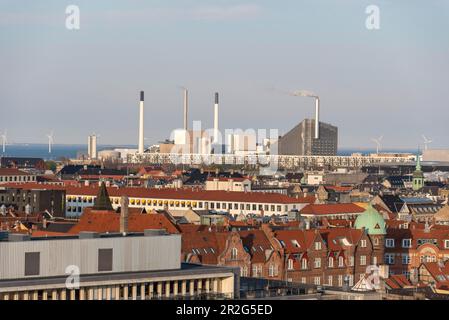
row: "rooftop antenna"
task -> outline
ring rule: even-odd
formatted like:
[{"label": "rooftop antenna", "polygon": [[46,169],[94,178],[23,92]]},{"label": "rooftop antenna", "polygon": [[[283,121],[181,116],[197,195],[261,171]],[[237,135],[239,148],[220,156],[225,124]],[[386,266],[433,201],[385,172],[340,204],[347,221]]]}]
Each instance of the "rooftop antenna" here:
[{"label": "rooftop antenna", "polygon": [[54,142],[54,134],[53,130],[48,134],[46,135],[48,139],[48,153],[51,154],[52,152],[52,145]]},{"label": "rooftop antenna", "polygon": [[428,144],[432,143],[432,140],[427,138],[426,137],[423,133],[422,137],[424,141],[424,150],[427,150],[428,148]]},{"label": "rooftop antenna", "polygon": [[296,90],[298,91],[291,92],[290,95],[304,97],[311,97],[315,99],[315,139],[319,139],[319,119],[320,105],[320,101],[319,96],[312,92],[304,90]]},{"label": "rooftop antenna", "polygon": [[376,145],[376,153],[379,154],[379,150],[381,149],[381,142],[383,138],[383,135],[380,136],[380,137],[376,139],[377,138],[373,138],[371,139]]},{"label": "rooftop antenna", "polygon": [[2,144],[2,151],[4,154],[6,150],[7,138],[7,129],[5,129],[5,131],[1,134],[0,138],[1,136]]}]

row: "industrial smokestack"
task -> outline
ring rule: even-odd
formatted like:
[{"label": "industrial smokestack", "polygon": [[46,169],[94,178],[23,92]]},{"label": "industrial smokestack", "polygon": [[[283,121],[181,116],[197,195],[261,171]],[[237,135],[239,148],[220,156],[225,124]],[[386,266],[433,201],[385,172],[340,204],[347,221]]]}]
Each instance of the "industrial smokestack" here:
[{"label": "industrial smokestack", "polygon": [[139,154],[143,154],[144,152],[144,91],[140,91],[140,104],[139,109],[140,107],[139,118],[139,135],[138,148],[138,152]]},{"label": "industrial smokestack", "polygon": [[218,111],[219,113],[218,107],[219,109],[218,103],[219,105],[219,95],[217,91],[215,94],[214,114],[214,133],[213,144],[218,143],[218,138],[219,116]]},{"label": "industrial smokestack", "polygon": [[189,130],[188,129],[188,90],[186,89],[184,89],[184,120],[183,126],[185,131]]},{"label": "industrial smokestack", "polygon": [[315,119],[315,139],[319,139],[319,118],[320,106],[320,102],[319,97],[316,97],[316,102]]},{"label": "industrial smokestack", "polygon": [[95,134],[91,136],[91,157],[92,159],[96,159],[97,157],[97,137]]},{"label": "industrial smokestack", "polygon": [[88,138],[88,158],[91,159],[92,157],[92,146],[91,135],[89,135]]}]

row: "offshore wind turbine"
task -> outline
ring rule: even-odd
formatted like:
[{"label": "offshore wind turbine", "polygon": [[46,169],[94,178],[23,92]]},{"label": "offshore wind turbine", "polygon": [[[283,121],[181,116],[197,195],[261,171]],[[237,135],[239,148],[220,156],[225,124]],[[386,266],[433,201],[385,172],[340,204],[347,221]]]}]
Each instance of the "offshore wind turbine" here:
[{"label": "offshore wind turbine", "polygon": [[54,142],[54,134],[53,130],[48,134],[46,135],[48,139],[48,153],[51,154],[52,152],[52,145]]},{"label": "offshore wind turbine", "polygon": [[2,142],[2,153],[5,153],[6,149],[7,139],[7,129],[5,129],[5,131],[0,135]]},{"label": "offshore wind turbine", "polygon": [[381,142],[383,138],[383,135],[378,138],[374,138],[370,139],[376,144],[376,153],[379,154],[379,150],[381,149]]},{"label": "offshore wind turbine", "polygon": [[432,140],[427,138],[426,139],[426,135],[425,137],[423,133],[422,137],[424,141],[424,150],[427,150],[428,148],[428,144],[432,143]]}]

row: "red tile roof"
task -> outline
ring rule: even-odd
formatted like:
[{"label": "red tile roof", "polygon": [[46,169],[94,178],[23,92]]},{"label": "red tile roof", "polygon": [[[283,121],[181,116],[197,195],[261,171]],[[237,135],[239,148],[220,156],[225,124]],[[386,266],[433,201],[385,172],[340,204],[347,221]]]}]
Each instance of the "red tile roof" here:
[{"label": "red tile roof", "polygon": [[386,285],[392,289],[401,289],[405,287],[409,287],[413,285],[412,284],[405,276],[406,275],[391,275],[390,277],[385,280]]},{"label": "red tile roof", "polygon": [[226,242],[228,238],[231,234],[230,232],[210,232],[206,231],[204,232],[191,232],[182,234],[182,253],[187,256],[189,254],[193,254],[197,256],[202,264],[209,264],[214,265],[218,264],[218,258],[223,251],[225,250],[226,246]]},{"label": "red tile roof", "polygon": [[362,230],[347,228],[333,228],[329,229],[320,229],[320,232],[323,238],[326,242],[330,251],[338,251],[343,250],[346,246],[357,245],[361,238],[363,234]]},{"label": "red tile roof", "polygon": [[[86,208],[80,218],[79,222],[70,229],[69,233],[76,234],[82,231],[90,231],[102,233],[111,232],[120,232],[120,214],[113,211],[101,211],[93,210],[90,208]],[[128,227],[129,232],[142,232],[146,229],[164,229],[170,233],[180,233],[176,226],[167,218],[162,214],[146,214],[136,213],[129,210]]]},{"label": "red tile roof", "polygon": [[[115,187],[108,187],[108,193],[111,197],[125,195],[130,197],[141,198],[167,199],[182,200],[213,201],[238,202],[278,204],[289,204],[310,203],[310,197],[298,198],[294,198],[284,195],[275,193],[243,192],[219,191],[209,191],[194,189],[173,189],[169,188],[161,189],[155,189],[136,187],[119,188]],[[67,195],[96,196],[98,192],[98,186],[59,186],[46,184],[32,183],[14,183],[7,186],[15,187],[19,187],[23,189],[65,189]]]},{"label": "red tile roof", "polygon": [[299,213],[306,215],[329,215],[338,214],[357,213],[361,213],[365,211],[365,209],[357,205],[352,203],[343,204],[337,203],[339,204],[310,204],[303,208]]},{"label": "red tile roof", "polygon": [[[239,234],[242,240],[244,246],[248,251],[251,256],[251,263],[265,263],[274,251],[268,238],[263,230],[247,230],[245,231],[239,231]],[[266,254],[269,253],[269,255]]]},{"label": "red tile roof", "polygon": [[20,175],[21,176],[27,176],[31,175],[30,173],[14,168],[0,168],[0,176],[16,176]]},{"label": "red tile roof", "polygon": [[[286,253],[294,253],[305,252],[311,246],[318,234],[318,231],[314,230],[278,230],[274,232],[276,238],[283,243],[283,247]],[[299,246],[299,247],[295,245],[295,239]]]},{"label": "red tile roof", "polygon": [[354,188],[350,186],[324,186],[326,190],[332,190],[336,192],[348,192],[352,190]]}]

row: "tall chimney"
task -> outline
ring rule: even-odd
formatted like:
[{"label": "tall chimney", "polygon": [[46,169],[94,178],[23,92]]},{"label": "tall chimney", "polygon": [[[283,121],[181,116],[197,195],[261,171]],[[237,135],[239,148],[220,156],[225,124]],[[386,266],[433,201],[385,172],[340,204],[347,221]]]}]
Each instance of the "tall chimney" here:
[{"label": "tall chimney", "polygon": [[125,195],[121,197],[120,204],[121,208],[120,209],[120,233],[124,234],[128,233],[128,218],[129,212],[128,208],[129,200],[127,196]]},{"label": "tall chimney", "polygon": [[218,111],[219,113],[218,107],[219,109],[218,103],[219,105],[219,95],[217,91],[215,94],[214,114],[214,131],[213,144],[218,143],[218,134],[219,118]]},{"label": "tall chimney", "polygon": [[97,157],[97,138],[96,134],[95,134],[91,136],[91,157],[92,159],[96,159]]},{"label": "tall chimney", "polygon": [[92,159],[92,143],[91,141],[92,137],[90,134],[88,137],[88,158],[91,159]]},{"label": "tall chimney", "polygon": [[184,89],[184,115],[183,124],[184,130],[188,131],[188,90],[186,89]]},{"label": "tall chimney", "polygon": [[319,97],[316,97],[316,102],[315,119],[315,139],[319,139],[319,120],[320,102]]},{"label": "tall chimney", "polygon": [[144,152],[144,91],[140,91],[140,101],[139,124],[139,133],[138,152],[139,154],[143,154]]}]

